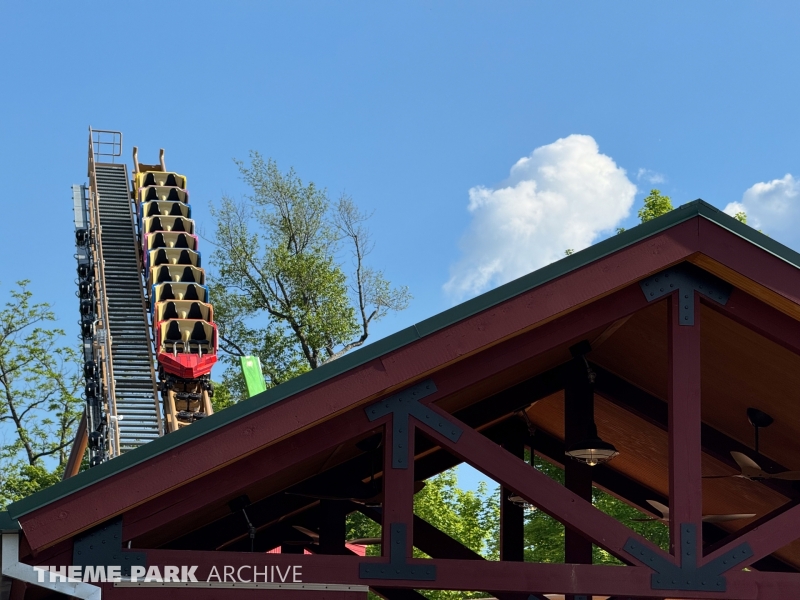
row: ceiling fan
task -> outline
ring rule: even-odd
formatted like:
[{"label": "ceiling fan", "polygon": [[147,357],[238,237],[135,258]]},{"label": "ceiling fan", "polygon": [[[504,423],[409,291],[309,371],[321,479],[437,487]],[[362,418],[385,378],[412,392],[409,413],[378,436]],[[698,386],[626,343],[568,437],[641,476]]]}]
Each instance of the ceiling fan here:
[{"label": "ceiling fan", "polygon": [[[707,523],[718,523],[743,519],[748,519],[754,517],[755,513],[747,514],[706,515],[701,518],[702,522]],[[654,500],[647,500],[648,503],[663,516],[659,517],[652,517],[631,520],[641,522],[652,521],[658,521],[668,523],[670,510],[667,506]]]},{"label": "ceiling fan", "polygon": [[731,477],[742,478],[750,480],[776,479],[792,481],[800,481],[800,471],[785,471],[778,473],[769,473],[765,471],[753,460],[742,453],[735,451],[731,451],[730,453],[740,469],[740,473],[729,475],[718,475],[704,476],[704,478],[726,478]]}]

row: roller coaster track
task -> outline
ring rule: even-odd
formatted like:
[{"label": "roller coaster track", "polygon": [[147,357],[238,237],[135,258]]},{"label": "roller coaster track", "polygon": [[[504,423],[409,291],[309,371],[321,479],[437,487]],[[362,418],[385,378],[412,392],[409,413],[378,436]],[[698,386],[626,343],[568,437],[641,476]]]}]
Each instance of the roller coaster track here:
[{"label": "roller coaster track", "polygon": [[90,468],[212,414],[210,371],[216,360],[217,334],[197,245],[185,177],[165,170],[162,150],[159,165],[141,165],[134,147],[134,175],[131,180],[126,164],[114,162],[122,153],[122,133],[89,129],[88,195],[86,186],[73,185],[80,306],[84,365],[86,409],[64,476],[69,477],[77,473],[88,445]]}]

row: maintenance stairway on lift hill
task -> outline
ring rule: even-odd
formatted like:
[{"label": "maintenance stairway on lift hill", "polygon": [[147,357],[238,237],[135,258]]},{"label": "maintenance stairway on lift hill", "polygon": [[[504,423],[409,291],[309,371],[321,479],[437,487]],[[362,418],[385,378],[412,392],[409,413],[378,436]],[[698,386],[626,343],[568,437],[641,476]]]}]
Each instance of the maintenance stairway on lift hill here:
[{"label": "maintenance stairway on lift hill", "polygon": [[108,305],[108,321],[112,342],[112,353],[116,411],[119,435],[119,452],[125,452],[158,438],[163,434],[158,402],[147,313],[145,309],[136,231],[135,215],[130,199],[127,170],[124,164],[95,164],[97,192],[102,240],[103,266]]}]

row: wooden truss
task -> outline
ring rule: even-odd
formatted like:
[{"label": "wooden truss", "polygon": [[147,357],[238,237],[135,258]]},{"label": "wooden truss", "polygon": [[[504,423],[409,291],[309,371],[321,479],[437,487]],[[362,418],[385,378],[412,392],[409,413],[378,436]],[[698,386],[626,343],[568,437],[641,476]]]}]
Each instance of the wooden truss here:
[{"label": "wooden truss", "polygon": [[[72,564],[75,548],[102,523],[119,522],[119,537],[109,541],[116,556],[151,566],[198,565],[197,578],[203,582],[215,565],[260,569],[299,566],[305,584],[330,585],[337,589],[273,589],[273,598],[364,598],[363,585],[390,599],[420,598],[417,589],[482,590],[502,600],[543,598],[543,594],[564,594],[577,600],[583,597],[766,600],[800,597],[800,573],[769,570],[774,552],[800,537],[800,494],[781,482],[769,482],[791,499],[780,508],[732,534],[721,534],[703,549],[701,456],[704,452],[730,463],[727,452],[742,445],[701,421],[701,339],[703,309],[711,309],[751,329],[792,352],[800,354],[800,323],[797,319],[800,280],[794,268],[701,218],[677,226],[622,253],[607,257],[428,338],[319,387],[148,460],[19,518],[24,532],[21,553],[30,564]],[[528,433],[502,419],[565,387],[572,396],[596,393],[668,432],[671,551],[667,553],[590,504],[592,482],[638,504],[647,492],[605,466],[593,470],[568,464],[566,487],[530,467],[521,457]],[[316,554],[265,554],[280,538],[261,540],[253,553],[244,534],[232,540],[222,515],[229,499],[346,443],[378,434],[383,437],[382,505],[376,508],[339,500],[316,500],[320,516],[320,547]],[[518,377],[487,398],[474,391],[552,350],[580,341],[591,332],[611,328],[655,302],[668,303],[668,398],[661,400],[593,364],[598,376],[596,387],[574,386],[583,358],[540,371],[534,378]],[[469,464],[502,486],[501,561],[487,561],[413,514],[415,482],[446,466],[446,455]],[[522,559],[522,511],[505,500],[511,492],[566,525],[568,564],[525,563]],[[356,557],[345,548],[344,517],[355,509],[382,524],[382,556]],[[215,598],[264,593],[250,588],[165,585],[147,588],[149,598]],[[537,452],[563,463],[564,442],[546,434],[537,438]],[[113,600],[141,597],[143,588],[103,583],[104,595]],[[250,517],[258,528],[281,510],[280,499],[253,508]],[[627,566],[591,565],[591,544],[603,548]],[[184,523],[185,534],[177,543],[164,532],[175,523]],[[453,399],[471,395],[481,402],[454,409]],[[412,558],[416,546],[433,558]],[[103,503],[88,502],[91,493]]]}]

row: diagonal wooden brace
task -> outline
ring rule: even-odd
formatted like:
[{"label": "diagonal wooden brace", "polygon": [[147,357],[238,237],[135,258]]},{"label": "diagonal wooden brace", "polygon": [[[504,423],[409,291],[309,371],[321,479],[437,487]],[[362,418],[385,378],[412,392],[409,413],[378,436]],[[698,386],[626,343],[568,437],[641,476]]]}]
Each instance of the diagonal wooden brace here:
[{"label": "diagonal wooden brace", "polygon": [[631,557],[625,546],[631,537],[667,561],[674,562],[672,557],[613,518],[602,512],[560,484],[532,468],[525,462],[434,405],[430,405],[429,409],[438,416],[460,429],[462,433],[456,442],[423,423],[419,423],[439,444],[495,481],[512,490],[529,502],[572,529],[578,531],[593,542],[623,561],[641,563],[636,557]]}]

